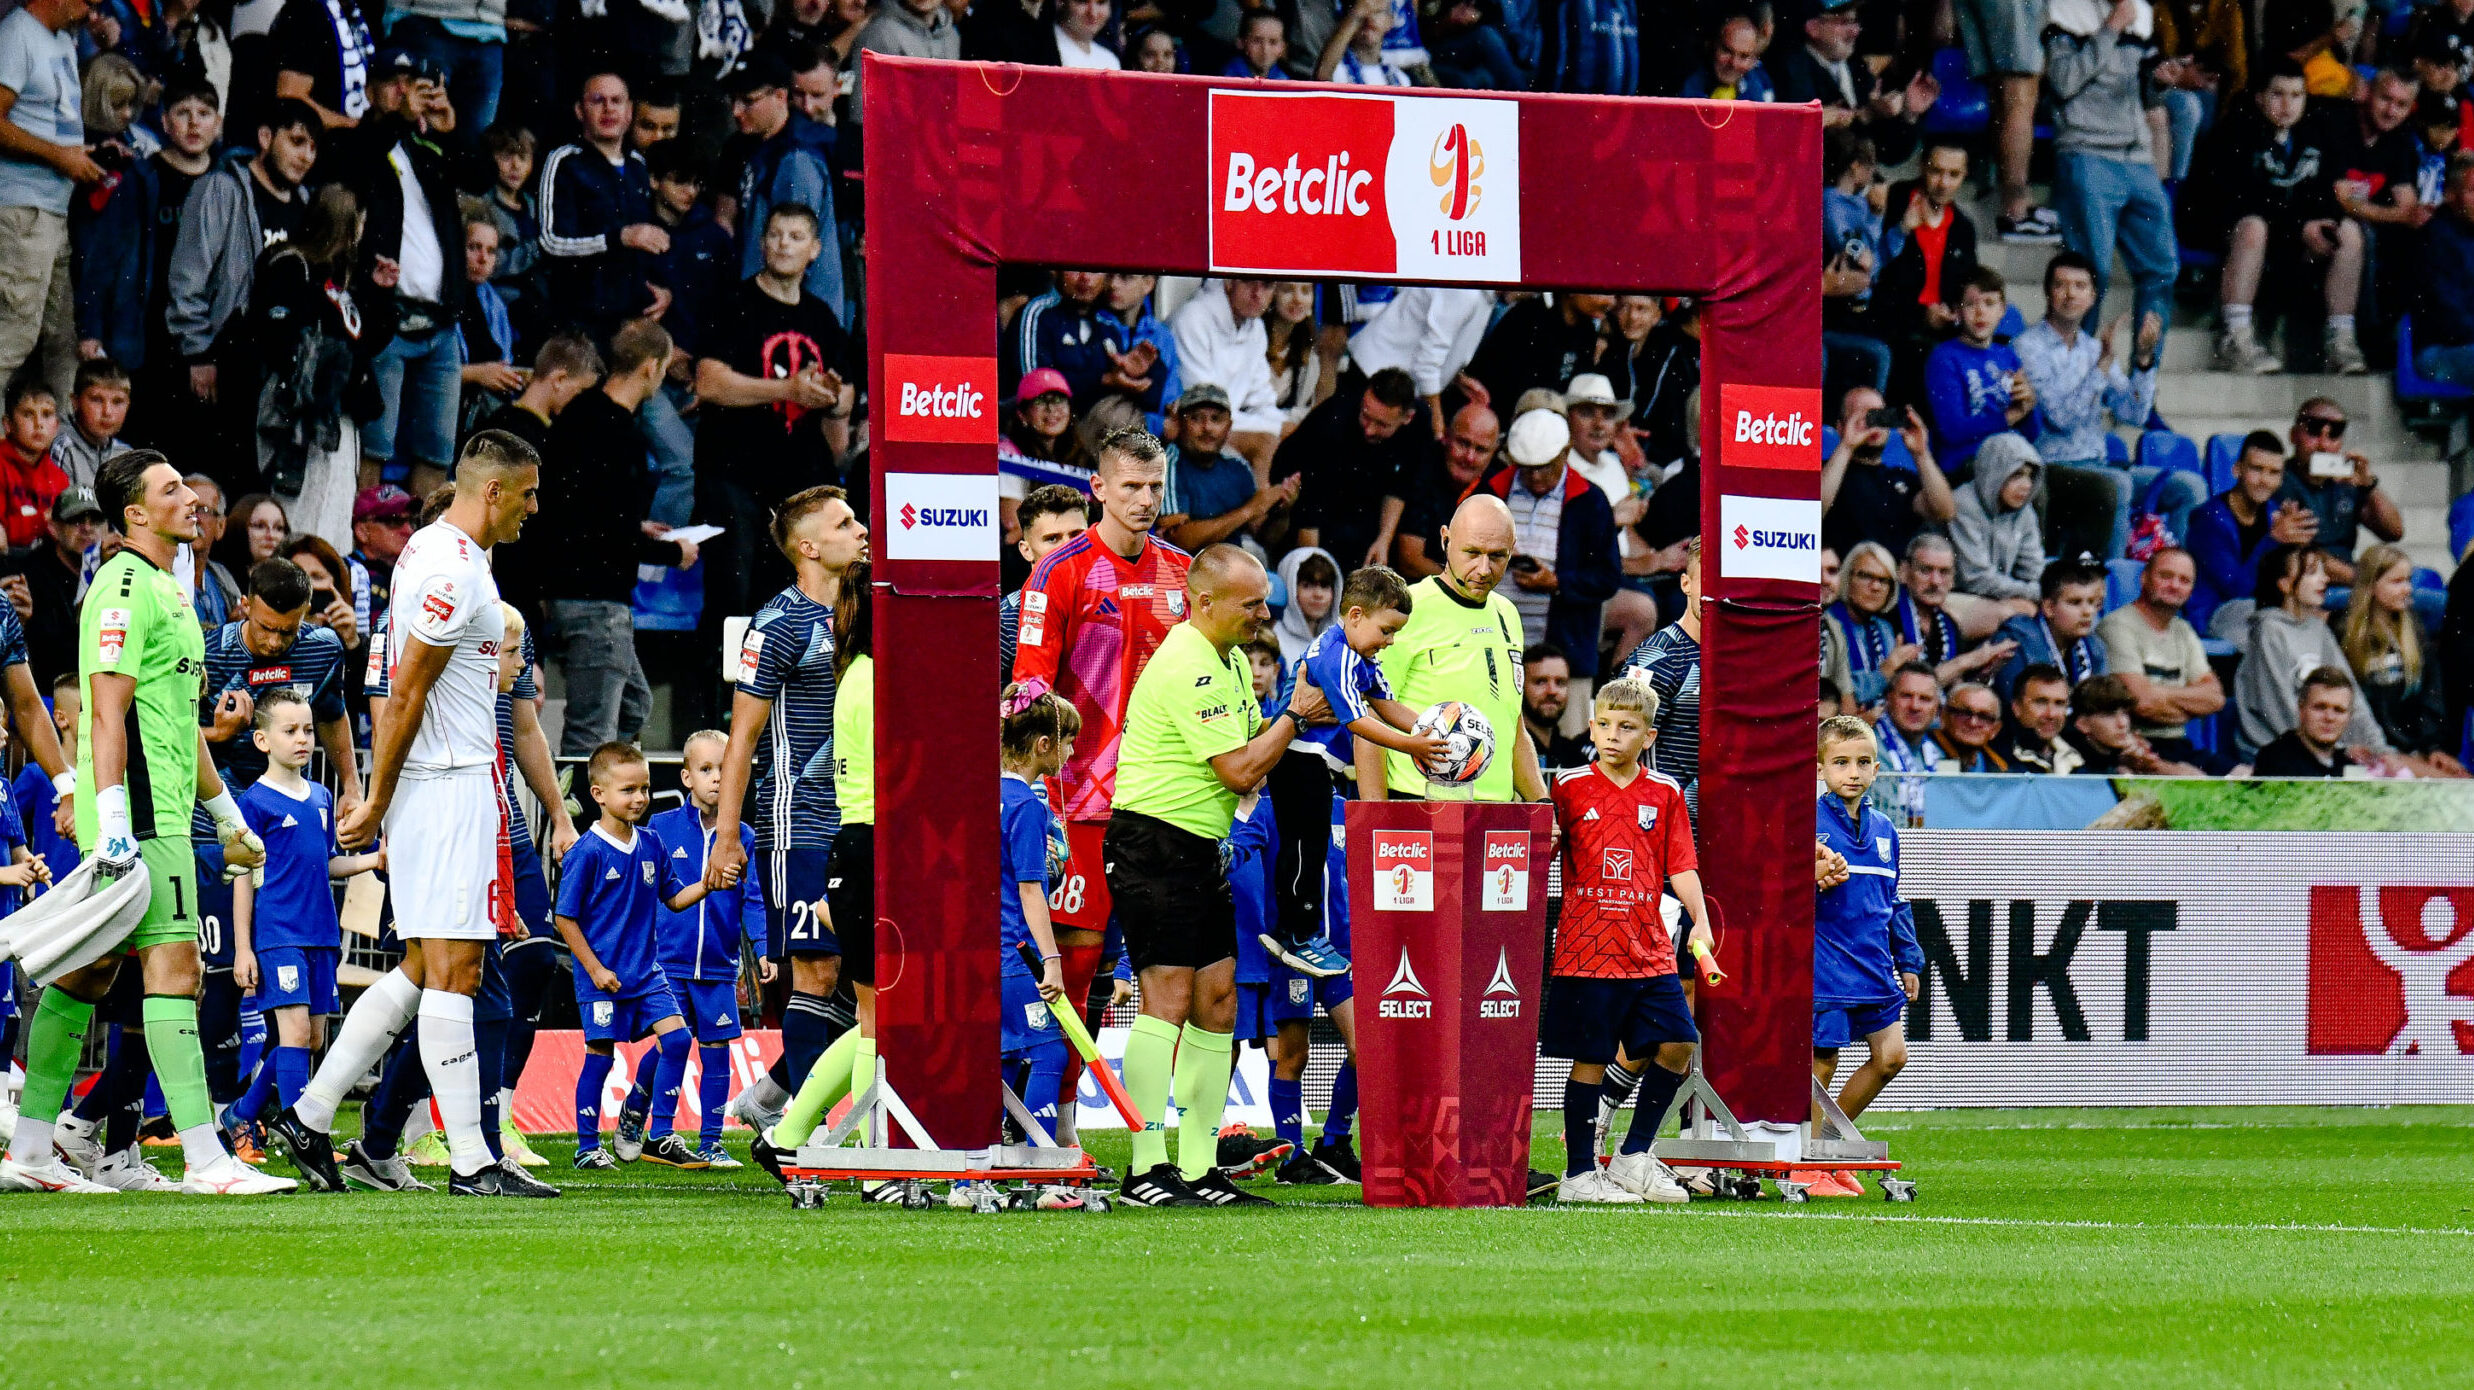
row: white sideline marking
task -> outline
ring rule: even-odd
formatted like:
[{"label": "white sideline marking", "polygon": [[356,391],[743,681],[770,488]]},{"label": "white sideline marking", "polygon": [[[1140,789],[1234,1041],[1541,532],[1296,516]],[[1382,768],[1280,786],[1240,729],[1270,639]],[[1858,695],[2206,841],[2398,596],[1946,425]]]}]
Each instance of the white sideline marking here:
[{"label": "white sideline marking", "polygon": [[[1872,1213],[1740,1209],[1726,1215],[1739,1219],[1769,1218],[1808,1221],[1850,1221],[1883,1224],[1920,1224],[2139,1232],[2302,1233],[2474,1237],[2474,1227],[2398,1227],[2305,1223],[2155,1223],[1955,1216],[1907,1216]],[[1579,1205],[1548,1205],[1522,1208],[1529,1211],[1575,1213],[1587,1209]],[[1716,1203],[1693,1203],[1706,1210],[1720,1206]]]}]

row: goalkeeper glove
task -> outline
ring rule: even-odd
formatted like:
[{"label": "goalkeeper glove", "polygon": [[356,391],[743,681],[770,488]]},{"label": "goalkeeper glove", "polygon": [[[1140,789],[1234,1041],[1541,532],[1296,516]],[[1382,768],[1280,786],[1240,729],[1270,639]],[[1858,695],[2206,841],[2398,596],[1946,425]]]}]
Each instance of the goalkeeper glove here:
[{"label": "goalkeeper glove", "polygon": [[97,829],[96,857],[99,861],[98,877],[106,881],[118,879],[136,868],[141,857],[132,827],[127,790],[125,785],[102,788],[96,795]]},{"label": "goalkeeper glove", "polygon": [[[206,803],[205,808],[216,823],[218,839],[225,855],[224,879],[228,882],[235,881],[244,873],[249,874],[253,887],[263,887],[265,847],[261,838],[249,827],[228,787]],[[254,863],[243,865],[234,862],[237,857],[254,859]]]}]

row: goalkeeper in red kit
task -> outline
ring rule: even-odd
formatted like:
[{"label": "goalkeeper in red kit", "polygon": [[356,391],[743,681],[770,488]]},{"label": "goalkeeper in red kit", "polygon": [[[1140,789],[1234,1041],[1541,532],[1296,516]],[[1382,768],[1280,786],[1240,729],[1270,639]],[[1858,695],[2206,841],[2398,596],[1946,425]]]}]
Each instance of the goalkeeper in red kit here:
[{"label": "goalkeeper in red kit", "polygon": [[[1712,943],[1683,790],[1676,781],[1642,764],[1653,737],[1658,700],[1646,682],[1626,678],[1611,682],[1595,694],[1591,730],[1597,761],[1558,776],[1550,790],[1563,857],[1564,904],[1542,1019],[1541,1049],[1573,1060],[1564,1100],[1567,1158],[1558,1201],[1626,1204],[1686,1202],[1688,1193],[1650,1150],[1660,1123],[1689,1071],[1698,1037],[1659,904],[1669,882],[1692,922],[1688,942],[1703,949]],[[1596,1134],[1602,1096],[1616,1105],[1637,1087],[1634,1117],[1608,1167],[1598,1168]]]},{"label": "goalkeeper in red kit", "polygon": [[[1102,440],[1092,487],[1103,513],[1097,524],[1042,557],[1022,591],[1014,670],[1003,675],[1033,694],[1050,689],[1070,704],[1082,722],[1074,756],[1059,773],[1057,816],[1066,826],[1070,859],[1053,886],[1050,902],[1068,1000],[1087,999],[1113,909],[1100,851],[1116,789],[1117,762],[1127,703],[1136,682],[1169,630],[1187,618],[1186,576],[1193,557],[1152,534],[1163,499],[1167,467],[1165,445],[1144,430],[1127,427]],[[1059,1142],[1072,1142],[1073,1104],[1067,1099],[1059,1107]],[[1072,1058],[1063,1081],[1069,1098],[1079,1082],[1079,1058]]]}]

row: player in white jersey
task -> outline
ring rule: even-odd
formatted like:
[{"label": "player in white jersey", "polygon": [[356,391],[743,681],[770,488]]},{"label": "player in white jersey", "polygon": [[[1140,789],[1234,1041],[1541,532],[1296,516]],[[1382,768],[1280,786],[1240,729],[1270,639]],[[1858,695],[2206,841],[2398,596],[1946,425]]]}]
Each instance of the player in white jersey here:
[{"label": "player in white jersey", "polygon": [[489,563],[490,547],[515,538],[537,506],[540,461],[531,447],[505,431],[482,431],[465,444],[456,466],[456,498],[439,521],[415,535],[397,562],[391,605],[391,691],[384,717],[373,734],[370,794],[336,827],[338,840],[351,849],[371,843],[384,826],[403,963],[366,991],[355,1005],[297,1106],[282,1113],[268,1128],[313,1188],[344,1191],[329,1137],[336,1109],[347,1092],[418,1014],[419,1047],[451,1153],[450,1195],[509,1196],[483,1135],[474,1007],[485,950],[511,915],[512,881],[501,832],[495,704],[504,621]]}]

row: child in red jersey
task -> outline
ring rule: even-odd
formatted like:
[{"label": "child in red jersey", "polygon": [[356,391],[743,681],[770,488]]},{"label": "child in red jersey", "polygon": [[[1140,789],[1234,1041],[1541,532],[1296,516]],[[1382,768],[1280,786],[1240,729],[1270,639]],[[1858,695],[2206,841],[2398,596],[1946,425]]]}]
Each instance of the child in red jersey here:
[{"label": "child in red jersey", "polygon": [[[1591,728],[1598,761],[1558,776],[1551,790],[1562,853],[1564,900],[1542,1022],[1541,1050],[1573,1060],[1565,1098],[1567,1161],[1558,1201],[1599,1203],[1686,1202],[1687,1192],[1650,1150],[1657,1129],[1691,1065],[1698,1039],[1659,904],[1669,882],[1692,922],[1689,944],[1712,944],[1683,791],[1678,783],[1643,764],[1654,731],[1657,697],[1645,682],[1619,678],[1596,693]],[[1613,1161],[1602,1172],[1596,1162],[1596,1130],[1602,1095],[1620,1101],[1637,1086],[1635,1115]]]}]

